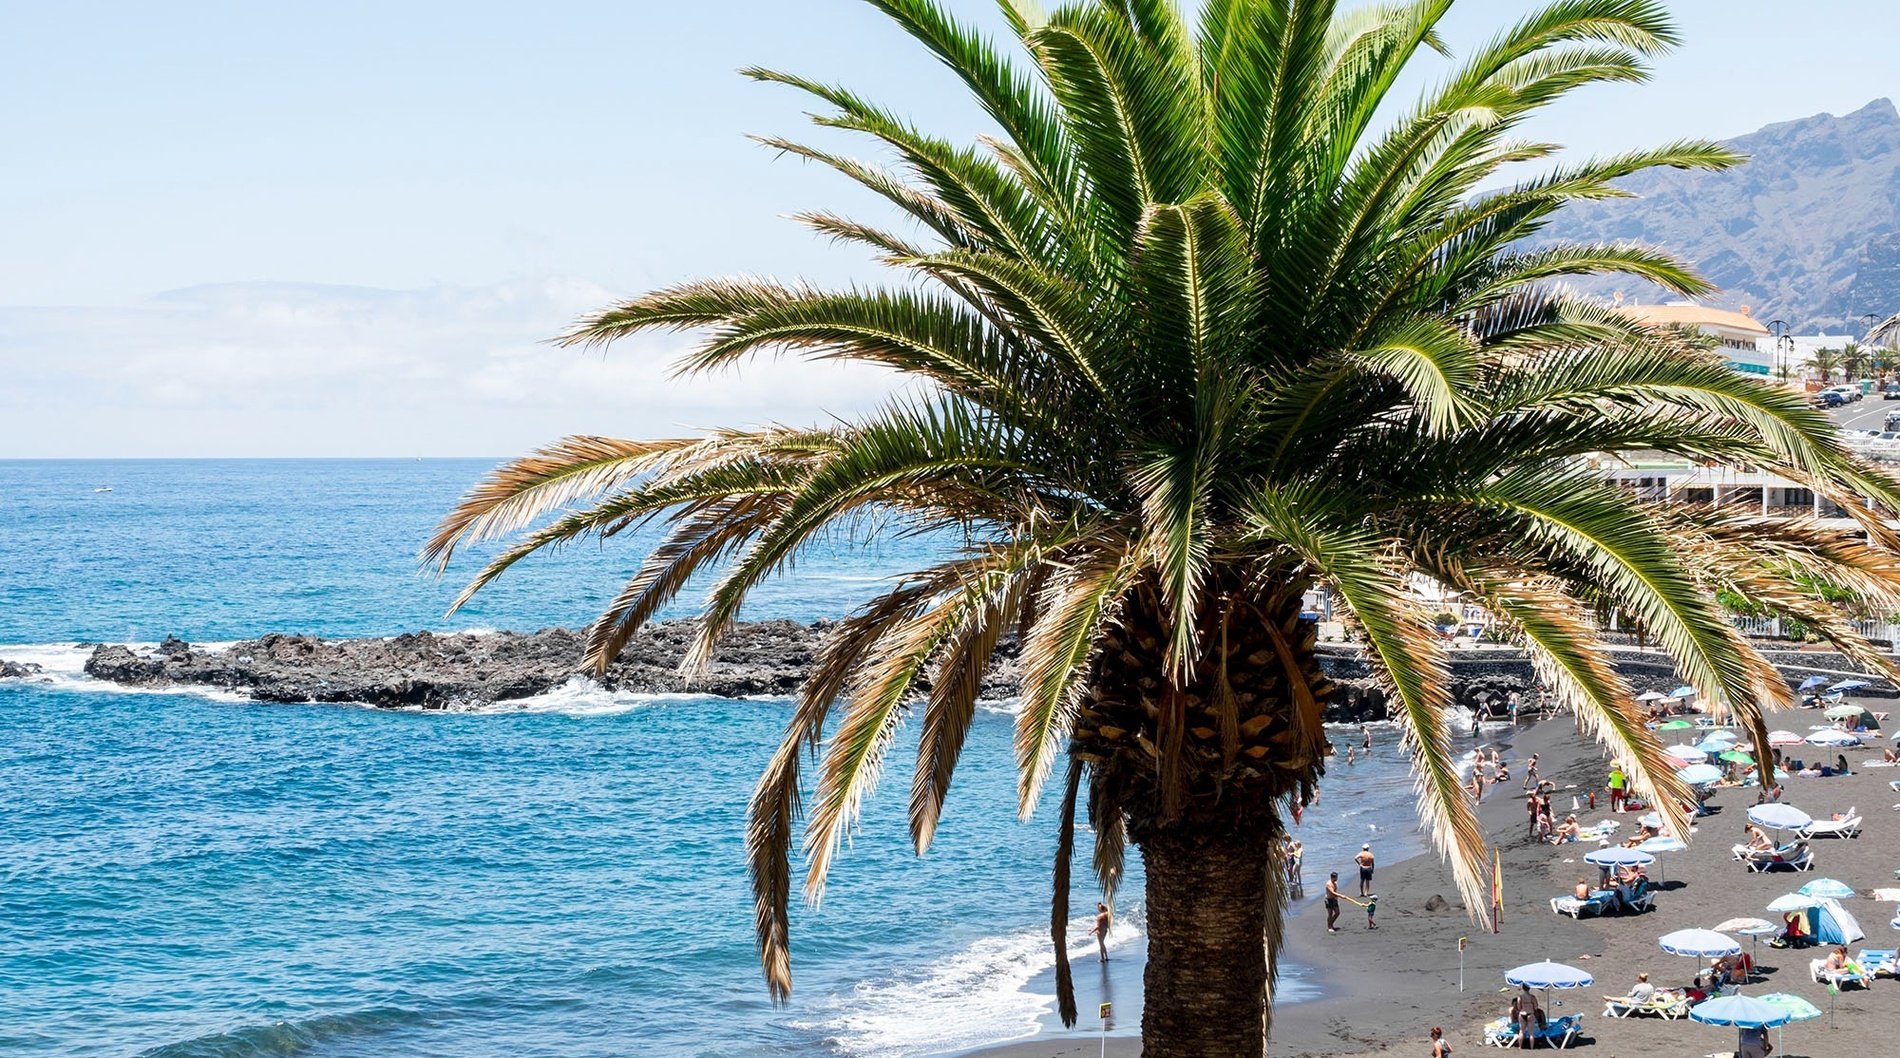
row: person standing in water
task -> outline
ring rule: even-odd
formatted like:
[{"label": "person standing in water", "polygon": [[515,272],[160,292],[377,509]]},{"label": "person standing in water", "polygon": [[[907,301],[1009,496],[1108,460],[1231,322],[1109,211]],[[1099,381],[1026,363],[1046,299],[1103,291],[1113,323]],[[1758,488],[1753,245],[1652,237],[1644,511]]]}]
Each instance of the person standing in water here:
[{"label": "person standing in water", "polygon": [[1359,868],[1359,896],[1364,897],[1370,896],[1374,870],[1375,860],[1369,844],[1363,844],[1361,851],[1355,856],[1355,861]]},{"label": "person standing in water", "polygon": [[1372,748],[1372,735],[1370,730],[1369,723],[1362,726],[1362,750],[1364,755],[1370,757]]},{"label": "person standing in water", "polygon": [[1098,902],[1095,923],[1089,934],[1098,938],[1098,945],[1101,963],[1106,963],[1108,959],[1106,948],[1106,939],[1110,931],[1112,920],[1111,912],[1106,904]]},{"label": "person standing in water", "polygon": [[1331,872],[1325,888],[1324,904],[1327,916],[1327,929],[1329,934],[1337,934],[1337,922],[1340,912],[1340,900],[1342,896],[1338,887],[1338,872]]}]

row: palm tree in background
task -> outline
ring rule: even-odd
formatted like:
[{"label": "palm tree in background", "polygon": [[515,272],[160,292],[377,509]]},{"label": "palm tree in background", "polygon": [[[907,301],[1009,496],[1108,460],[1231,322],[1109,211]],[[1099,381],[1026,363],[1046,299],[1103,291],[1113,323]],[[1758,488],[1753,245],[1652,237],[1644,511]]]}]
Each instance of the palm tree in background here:
[{"label": "palm tree in background", "polygon": [[[587,662],[600,669],[697,575],[713,578],[686,668],[705,664],[755,585],[785,572],[820,534],[941,533],[960,543],[831,628],[750,806],[749,852],[760,957],[774,998],[790,991],[789,904],[800,820],[807,897],[814,902],[907,717],[921,728],[908,803],[916,852],[931,845],[992,653],[1007,636],[1020,644],[1019,813],[1030,814],[1052,778],[1060,792],[1052,917],[1062,1017],[1076,1017],[1065,950],[1075,814],[1087,811],[1096,881],[1112,897],[1131,841],[1144,857],[1149,935],[1143,1051],[1150,1056],[1263,1054],[1286,898],[1273,856],[1288,817],[1315,795],[1330,750],[1320,719],[1331,693],[1301,598],[1328,588],[1384,683],[1415,767],[1421,818],[1473,913],[1486,905],[1482,839],[1450,749],[1448,658],[1410,584],[1421,575],[1463,592],[1523,640],[1542,678],[1672,817],[1684,793],[1588,617],[1602,606],[1635,616],[1703,695],[1765,737],[1761,707],[1789,701],[1788,687],[1718,611],[1716,587],[1803,621],[1878,672],[1893,668],[1803,584],[1808,577],[1900,602],[1894,535],[1863,499],[1900,508],[1894,484],[1850,455],[1796,394],[1735,372],[1682,336],[1566,294],[1553,280],[1620,272],[1696,297],[1709,286],[1667,255],[1637,246],[1528,243],[1565,202],[1619,197],[1614,181],[1650,167],[1723,168],[1738,159],[1702,141],[1555,166],[1496,191],[1501,169],[1550,158],[1557,148],[1515,135],[1527,118],[1575,88],[1639,80],[1676,35],[1661,6],[1641,0],[1557,0],[1496,33],[1412,105],[1391,92],[1422,53],[1446,51],[1436,31],[1451,0],[1419,0],[1346,12],[1305,0],[1209,0],[1193,24],[1165,0],[1096,0],[1042,14],[1005,2],[1009,47],[1001,50],[927,0],[871,0],[961,80],[995,125],[995,135],[956,146],[843,87],[783,72],[746,71],[816,98],[819,125],[863,135],[891,157],[889,168],[780,138],[766,144],[833,169],[885,199],[908,223],[891,228],[818,211],[799,218],[823,235],[865,247],[902,277],[893,286],[829,290],[752,278],[697,281],[640,296],[583,319],[563,341],[591,347],[657,328],[696,333],[681,374],[715,373],[767,351],[880,364],[913,383],[885,406],[846,423],[738,428],[650,442],[574,436],[495,470],[443,522],[424,556],[444,566],[465,540],[515,537],[468,585],[463,600],[530,553],[659,519],[667,534],[589,632]],[[1803,522],[1649,505],[1604,481],[1581,456],[1641,448],[1774,470],[1816,489],[1860,521],[1867,542]],[[807,751],[819,761],[805,814]]]},{"label": "palm tree in background", "polygon": [[1842,350],[1830,348],[1817,348],[1802,365],[1804,370],[1816,376],[1824,383],[1830,383],[1835,374],[1842,370]]},{"label": "palm tree in background", "polygon": [[1856,381],[1864,376],[1871,360],[1868,350],[1858,343],[1850,342],[1841,351],[1839,357],[1840,367],[1847,381]]}]

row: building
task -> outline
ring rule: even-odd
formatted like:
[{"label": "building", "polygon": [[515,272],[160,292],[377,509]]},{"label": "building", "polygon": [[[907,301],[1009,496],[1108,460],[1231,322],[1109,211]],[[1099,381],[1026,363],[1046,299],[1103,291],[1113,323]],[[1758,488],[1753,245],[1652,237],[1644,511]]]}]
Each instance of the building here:
[{"label": "building", "polygon": [[1646,325],[1682,327],[1714,339],[1718,344],[1718,350],[1738,371],[1767,376],[1774,373],[1775,342],[1770,330],[1752,316],[1747,305],[1736,311],[1708,306],[1689,301],[1679,301],[1662,304],[1620,304],[1619,309]]}]

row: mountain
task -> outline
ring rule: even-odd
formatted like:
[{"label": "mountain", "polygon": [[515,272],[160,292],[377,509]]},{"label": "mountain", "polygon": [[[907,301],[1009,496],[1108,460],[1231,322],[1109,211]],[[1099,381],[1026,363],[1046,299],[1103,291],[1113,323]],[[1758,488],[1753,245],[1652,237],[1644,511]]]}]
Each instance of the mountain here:
[{"label": "mountain", "polygon": [[[1728,172],[1650,171],[1621,184],[1640,197],[1566,207],[1546,230],[1546,237],[1594,241],[1634,241],[1659,246],[1697,265],[1723,291],[1715,301],[1730,308],[1749,306],[1756,319],[1785,319],[1795,333],[1866,331],[1862,316],[1900,313],[1900,113],[1889,99],[1880,99],[1845,117],[1826,114],[1771,125],[1728,142],[1752,160]],[[1587,288],[1599,293],[1621,290],[1633,301],[1656,301],[1664,296],[1655,287],[1606,279]]]}]

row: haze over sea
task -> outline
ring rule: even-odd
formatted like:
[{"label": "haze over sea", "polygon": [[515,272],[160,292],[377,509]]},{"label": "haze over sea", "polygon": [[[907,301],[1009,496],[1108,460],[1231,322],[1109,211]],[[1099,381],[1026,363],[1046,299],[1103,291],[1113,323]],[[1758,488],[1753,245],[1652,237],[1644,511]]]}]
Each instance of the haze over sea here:
[{"label": "haze over sea", "polygon": [[[276,631],[341,636],[585,624],[636,565],[650,536],[526,562],[451,619],[441,615],[472,564],[439,582],[417,574],[413,554],[435,520],[487,466],[487,461],[0,461],[0,658],[44,664],[45,678],[0,683],[0,1055],[21,1056],[420,1058],[948,1053],[1024,1035],[1047,1023],[1050,991],[1047,926],[1053,802],[1026,825],[1016,822],[1008,702],[980,716],[933,850],[919,860],[904,835],[905,745],[829,887],[823,907],[794,913],[795,996],[784,1010],[769,1006],[755,965],[742,842],[746,797],[786,720],[787,702],[612,695],[582,683],[476,713],[385,712],[353,707],[256,705],[229,696],[125,691],[83,677],[80,642],[225,641]],[[1326,802],[1307,818],[1308,878],[1369,834],[1389,860],[1412,850],[1408,781],[1385,732],[1386,753],[1329,779]],[[821,547],[788,579],[762,589],[747,617],[836,618],[940,543],[892,536],[880,547]],[[1138,957],[1141,875],[1132,863],[1113,940],[1130,970]],[[1077,881],[1075,910],[1092,905],[1093,885]],[[1282,979],[1287,999],[1305,988],[1297,971]],[[1139,1002],[1131,980],[1117,1006]]]}]

